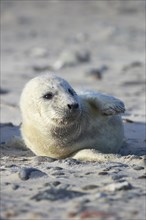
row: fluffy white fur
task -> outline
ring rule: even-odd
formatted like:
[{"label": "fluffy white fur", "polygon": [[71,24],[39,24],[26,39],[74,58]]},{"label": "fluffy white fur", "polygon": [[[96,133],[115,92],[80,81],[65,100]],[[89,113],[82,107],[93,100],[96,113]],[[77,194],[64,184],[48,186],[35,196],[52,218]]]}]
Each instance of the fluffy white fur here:
[{"label": "fluffy white fur", "polygon": [[20,106],[22,114],[22,125],[21,132],[26,145],[37,155],[46,156],[56,158],[61,158],[72,157],[78,159],[96,161],[100,160],[102,153],[106,154],[117,153],[122,144],[124,135],[121,118],[118,114],[123,113],[125,109],[123,104],[119,99],[99,93],[91,91],[88,91],[77,94],[69,84],[63,79],[51,73],[48,73],[34,78],[27,83],[21,95]]}]

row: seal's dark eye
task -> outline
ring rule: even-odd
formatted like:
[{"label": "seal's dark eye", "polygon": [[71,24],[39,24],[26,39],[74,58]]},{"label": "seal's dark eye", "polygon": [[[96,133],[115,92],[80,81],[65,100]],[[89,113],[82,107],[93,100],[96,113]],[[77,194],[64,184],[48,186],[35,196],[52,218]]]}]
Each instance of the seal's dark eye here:
[{"label": "seal's dark eye", "polygon": [[70,89],[68,89],[68,91],[73,97],[74,95],[74,91],[73,91]]},{"label": "seal's dark eye", "polygon": [[47,93],[42,97],[45,99],[49,99],[47,100],[52,99],[53,95],[50,91],[49,93]]}]

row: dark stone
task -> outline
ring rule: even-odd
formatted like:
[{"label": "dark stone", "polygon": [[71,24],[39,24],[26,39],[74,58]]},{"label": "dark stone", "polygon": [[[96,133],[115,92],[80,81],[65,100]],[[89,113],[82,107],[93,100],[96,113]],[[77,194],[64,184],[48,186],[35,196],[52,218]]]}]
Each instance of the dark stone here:
[{"label": "dark stone", "polygon": [[68,159],[60,160],[61,163],[64,163],[71,166],[77,165],[83,163],[81,161],[71,158],[66,158]]},{"label": "dark stone", "polygon": [[85,173],[85,175],[92,175],[94,173],[92,172],[89,172]]},{"label": "dark stone", "polygon": [[[121,168],[125,167],[129,167],[127,166],[129,165],[118,162],[111,162],[111,166],[107,167],[110,169],[112,169],[118,167],[119,170],[119,167],[123,167]],[[126,155],[125,160],[127,158],[131,158],[133,155],[131,157],[131,155],[128,157]],[[134,157],[134,159],[135,159],[135,158]]]},{"label": "dark stone", "polygon": [[59,170],[63,170],[63,168],[61,167],[52,167],[52,169],[58,171]]},{"label": "dark stone", "polygon": [[33,70],[36,72],[40,72],[43,71],[41,72],[49,70],[52,68],[48,65],[39,65],[37,64],[33,66]]},{"label": "dark stone", "polygon": [[84,190],[91,190],[96,189],[100,186],[94,185],[87,185],[81,188]]},{"label": "dark stone", "polygon": [[56,187],[57,186],[61,184],[61,182],[59,181],[56,181],[52,182],[52,185]]},{"label": "dark stone", "polygon": [[90,60],[90,52],[86,50],[81,50],[77,52],[76,51],[76,56],[79,62],[89,62]]},{"label": "dark stone", "polygon": [[52,189],[45,190],[41,192],[38,193],[31,198],[33,200],[39,201],[44,200],[56,201],[57,200],[72,199],[72,198],[79,197],[84,195],[84,193],[76,191],[73,191],[65,189],[52,188]]},{"label": "dark stone", "polygon": [[115,192],[116,191],[125,190],[129,190],[133,188],[133,186],[129,183],[126,181],[122,181],[120,182],[112,183],[107,185],[105,188],[105,190]]},{"label": "dark stone", "polygon": [[113,174],[111,178],[114,180],[119,180],[127,176],[125,175],[115,174],[114,176]]},{"label": "dark stone", "polygon": [[127,191],[126,193],[122,195],[123,199],[132,199],[138,197],[143,196],[141,193],[132,191]]},{"label": "dark stone", "polygon": [[51,187],[51,184],[53,183],[47,182],[42,185],[45,187]]},{"label": "dark stone", "polygon": [[57,187],[60,189],[67,189],[72,185],[63,183]]},{"label": "dark stone", "polygon": [[97,174],[99,175],[107,175],[109,173],[105,171],[102,171]]},{"label": "dark stone", "polygon": [[14,168],[18,167],[14,164],[8,164],[4,166],[7,168]]},{"label": "dark stone", "polygon": [[60,176],[65,175],[65,173],[60,171],[55,171],[54,173],[50,173],[54,176]]},{"label": "dark stone", "polygon": [[33,161],[38,163],[45,162],[53,162],[57,160],[54,158],[49,157],[45,156],[35,156],[33,159]]},{"label": "dark stone", "polygon": [[138,177],[138,179],[146,179],[146,173],[144,173],[144,174]]},{"label": "dark stone", "polygon": [[9,122],[11,123],[0,123],[0,127],[16,127],[12,124],[14,123]]},{"label": "dark stone", "polygon": [[134,165],[133,168],[135,170],[140,170],[145,169],[143,168],[145,167],[141,166]]},{"label": "dark stone", "polygon": [[9,93],[9,90],[0,88],[0,94],[3,95]]},{"label": "dark stone", "polygon": [[133,123],[135,122],[127,118],[126,118],[123,120],[127,123]]},{"label": "dark stone", "polygon": [[49,170],[53,168],[50,166],[45,168]]},{"label": "dark stone", "polygon": [[108,70],[108,67],[105,65],[104,65],[99,68],[92,68],[86,72],[88,76],[89,75],[92,76],[96,79],[101,80],[103,76],[103,73]]},{"label": "dark stone", "polygon": [[12,183],[8,182],[3,183],[6,185],[10,185]]},{"label": "dark stone", "polygon": [[112,168],[110,167],[106,167],[108,168],[103,169],[103,171],[108,171]]},{"label": "dark stone", "polygon": [[19,185],[17,184],[13,184],[12,187],[13,190],[17,190],[19,187]]},{"label": "dark stone", "polygon": [[37,178],[45,175],[47,174],[35,168],[21,168],[18,174],[20,179],[23,180],[27,180],[31,178]]},{"label": "dark stone", "polygon": [[122,70],[125,71],[126,71],[132,68],[140,67],[144,64],[143,63],[139,61],[135,61],[130,64],[125,66],[125,68],[124,66]]}]

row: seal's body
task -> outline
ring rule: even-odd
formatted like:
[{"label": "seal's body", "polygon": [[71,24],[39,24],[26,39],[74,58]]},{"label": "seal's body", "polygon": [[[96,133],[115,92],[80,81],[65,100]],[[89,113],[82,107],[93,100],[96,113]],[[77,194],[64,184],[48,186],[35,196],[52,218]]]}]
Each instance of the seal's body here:
[{"label": "seal's body", "polygon": [[[122,144],[124,133],[121,118],[118,114],[124,112],[124,104],[116,98],[92,91],[87,91],[77,94],[69,84],[63,79],[53,74],[46,74],[37,77],[29,81],[26,85],[21,95],[20,106],[22,114],[22,127],[21,129],[23,138],[26,144],[36,155],[45,156],[56,158],[64,158],[74,156],[77,152],[78,156],[81,149],[94,149],[102,153],[117,153]],[[85,158],[88,158],[87,154]]]}]

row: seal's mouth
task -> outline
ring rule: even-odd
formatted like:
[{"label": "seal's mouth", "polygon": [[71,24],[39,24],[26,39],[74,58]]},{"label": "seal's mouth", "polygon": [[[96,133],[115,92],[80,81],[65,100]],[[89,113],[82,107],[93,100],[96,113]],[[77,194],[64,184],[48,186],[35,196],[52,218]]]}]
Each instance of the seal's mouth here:
[{"label": "seal's mouth", "polygon": [[58,117],[56,116],[51,119],[56,123],[62,125],[60,124],[65,125],[70,124],[76,122],[74,121],[78,120],[81,115],[81,111],[82,113],[81,109],[77,109],[79,110],[70,111],[66,111],[62,112],[62,113],[61,115],[59,111]]}]

